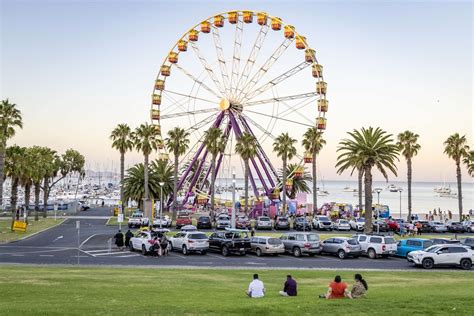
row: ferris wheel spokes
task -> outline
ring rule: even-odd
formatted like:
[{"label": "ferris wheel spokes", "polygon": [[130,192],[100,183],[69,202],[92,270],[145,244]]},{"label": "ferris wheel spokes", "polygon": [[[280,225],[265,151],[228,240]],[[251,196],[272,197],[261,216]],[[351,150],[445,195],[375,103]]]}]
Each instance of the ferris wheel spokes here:
[{"label": "ferris wheel spokes", "polygon": [[193,99],[210,103],[215,104],[220,101],[206,99],[204,98],[198,97],[191,95],[187,95],[182,93],[169,90],[164,90],[168,93],[174,94],[177,95],[188,98],[192,98]]},{"label": "ferris wheel spokes", "polygon": [[167,119],[172,118],[189,115],[202,114],[207,113],[216,112],[220,109],[214,108],[209,108],[207,109],[203,109],[191,111],[187,111],[183,112],[175,113],[164,115],[161,116],[161,119]]},{"label": "ferris wheel spokes", "polygon": [[307,98],[316,96],[319,94],[316,92],[309,92],[307,93],[299,94],[280,97],[276,97],[268,99],[254,101],[243,104],[244,107],[249,106],[251,106],[261,104],[271,103],[276,102],[280,102],[290,100],[303,99],[307,99]]},{"label": "ferris wheel spokes", "polygon": [[234,46],[232,66],[232,70],[230,86],[230,95],[231,99],[235,99],[235,93],[234,84],[236,85],[238,81],[240,70],[241,47],[242,43],[243,29],[243,21],[240,19],[237,20],[234,41]]},{"label": "ferris wheel spokes", "polygon": [[219,31],[217,27],[213,26],[212,27],[212,32],[218,60],[220,68],[222,80],[222,84],[225,90],[225,94],[224,95],[228,98],[230,98],[230,88],[229,77],[226,63]]},{"label": "ferris wheel spokes", "polygon": [[197,83],[209,92],[215,96],[219,99],[221,99],[221,96],[201,81],[187,71],[178,64],[175,64],[175,67],[182,71],[182,72],[192,80]]}]

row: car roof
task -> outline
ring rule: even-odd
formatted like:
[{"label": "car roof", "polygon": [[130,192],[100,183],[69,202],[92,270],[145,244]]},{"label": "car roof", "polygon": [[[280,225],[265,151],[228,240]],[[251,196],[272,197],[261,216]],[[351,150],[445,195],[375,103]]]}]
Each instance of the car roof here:
[{"label": "car roof", "polygon": [[277,239],[277,237],[269,236],[255,236],[251,238],[259,238],[268,239],[273,238]]},{"label": "car roof", "polygon": [[335,237],[331,237],[329,238],[340,239],[344,240],[355,239],[352,237],[337,236],[336,236]]},{"label": "car roof", "polygon": [[403,240],[407,240],[420,241],[428,241],[431,239],[419,238],[409,238],[405,239],[401,239]]},{"label": "car roof", "polygon": [[224,229],[228,232],[249,232],[249,230],[245,229],[235,229],[227,227]]}]

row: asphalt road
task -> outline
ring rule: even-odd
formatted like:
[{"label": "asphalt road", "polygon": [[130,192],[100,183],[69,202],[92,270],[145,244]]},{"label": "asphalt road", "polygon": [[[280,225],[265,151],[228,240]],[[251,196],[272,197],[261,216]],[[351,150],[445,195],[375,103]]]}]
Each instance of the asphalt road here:
[{"label": "asphalt road", "polygon": [[[334,256],[321,256],[296,258],[289,255],[282,255],[275,257],[258,257],[254,255],[222,257],[219,253],[209,252],[205,255],[193,254],[187,256],[174,252],[165,257],[143,256],[139,253],[116,249],[110,242],[111,238],[117,231],[117,227],[105,225],[106,219],[97,217],[110,215],[110,209],[100,208],[81,213],[81,218],[67,219],[63,224],[31,237],[27,239],[3,245],[0,245],[0,262],[15,264],[50,264],[113,265],[142,266],[185,266],[204,267],[277,268],[351,269],[375,269],[384,270],[388,269],[407,270],[421,269],[415,268],[404,259],[396,258],[377,259],[373,260],[366,257],[352,258],[341,260]],[[80,221],[80,230],[76,230],[76,221]]]}]

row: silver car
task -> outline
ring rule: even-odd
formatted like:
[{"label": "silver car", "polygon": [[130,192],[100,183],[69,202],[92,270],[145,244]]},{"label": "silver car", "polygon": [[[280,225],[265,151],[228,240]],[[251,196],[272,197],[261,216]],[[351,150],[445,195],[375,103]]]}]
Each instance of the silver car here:
[{"label": "silver car", "polygon": [[273,237],[263,236],[259,236],[257,237],[252,237],[250,243],[251,241],[251,251],[255,253],[259,257],[265,254],[273,254],[271,255],[284,254],[285,250],[282,240]]},{"label": "silver car", "polygon": [[362,253],[361,246],[357,240],[353,238],[343,237],[335,237],[326,239],[322,243],[322,253],[335,254],[341,259],[351,256],[355,258],[359,257]]},{"label": "silver car", "polygon": [[272,229],[272,222],[270,218],[266,216],[261,216],[257,218],[257,219],[255,227],[257,229]]},{"label": "silver car", "polygon": [[433,231],[434,232],[438,233],[442,233],[447,232],[448,228],[446,227],[448,226],[443,223],[438,221],[432,221],[431,224]]},{"label": "silver car", "polygon": [[230,218],[228,215],[224,215],[223,214],[219,215],[216,221],[216,228],[219,229],[224,229],[231,226]]},{"label": "silver car", "polygon": [[309,256],[313,256],[320,253],[322,249],[321,247],[319,235],[314,233],[306,232],[297,232],[293,233],[286,233],[281,236],[280,239],[283,243],[285,248],[285,251],[292,254],[296,257],[299,257],[303,254],[308,254]]}]

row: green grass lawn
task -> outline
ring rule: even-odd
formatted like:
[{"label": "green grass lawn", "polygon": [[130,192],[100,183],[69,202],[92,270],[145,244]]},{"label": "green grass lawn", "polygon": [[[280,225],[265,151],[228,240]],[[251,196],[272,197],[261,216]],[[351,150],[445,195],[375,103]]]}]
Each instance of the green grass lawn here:
[{"label": "green grass lawn", "polygon": [[62,223],[65,219],[57,219],[55,222],[54,218],[40,218],[39,221],[34,221],[34,217],[30,217],[26,232],[14,232],[10,230],[11,224],[11,220],[0,220],[0,244],[9,242],[17,240],[42,230],[56,225]]},{"label": "green grass lawn", "polygon": [[[79,315],[227,315],[326,315],[330,314],[345,315],[364,315],[368,314],[387,315],[472,315],[474,310],[472,295],[474,291],[474,272],[361,272],[369,285],[368,297],[360,300],[325,300],[316,297],[325,291],[329,282],[337,272],[300,270],[291,272],[298,283],[298,297],[284,298],[278,295],[288,271],[262,270],[257,271],[266,286],[267,296],[260,299],[249,299],[243,294],[255,270],[212,270],[150,269],[38,267],[22,267],[0,266],[0,315],[27,315],[31,314],[54,315],[74,314]],[[344,281],[352,283],[353,272],[344,271],[340,273]]]}]

